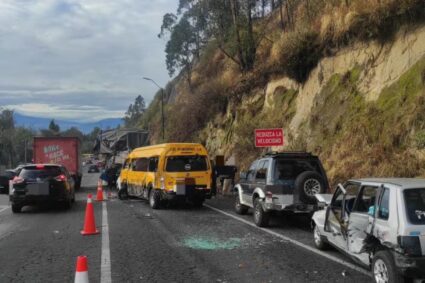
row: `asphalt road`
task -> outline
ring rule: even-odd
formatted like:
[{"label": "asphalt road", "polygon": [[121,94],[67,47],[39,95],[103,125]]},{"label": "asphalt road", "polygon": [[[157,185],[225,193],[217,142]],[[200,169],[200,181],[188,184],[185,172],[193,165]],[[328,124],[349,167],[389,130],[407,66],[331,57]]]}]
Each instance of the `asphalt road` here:
[{"label": "asphalt road", "polygon": [[[83,189],[78,192],[76,203],[70,211],[52,207],[25,207],[22,214],[13,214],[8,207],[7,196],[0,195],[0,282],[73,282],[75,271],[75,261],[78,255],[88,255],[90,282],[141,282],[370,282],[371,278],[352,263],[335,251],[329,251],[324,255],[315,253],[312,248],[312,235],[307,221],[300,218],[289,218],[275,217],[271,229],[263,230],[249,225],[252,221],[252,215],[236,218],[231,209],[232,199],[220,197],[207,202],[208,207],[197,209],[186,206],[182,206],[153,211],[145,201],[135,200],[121,201],[115,198],[103,203],[94,202],[96,223],[103,233],[93,236],[81,236],[87,193],[94,192],[99,174],[85,174],[83,181]],[[107,211],[106,220],[102,217]],[[214,210],[209,207],[220,209],[220,211]]]}]

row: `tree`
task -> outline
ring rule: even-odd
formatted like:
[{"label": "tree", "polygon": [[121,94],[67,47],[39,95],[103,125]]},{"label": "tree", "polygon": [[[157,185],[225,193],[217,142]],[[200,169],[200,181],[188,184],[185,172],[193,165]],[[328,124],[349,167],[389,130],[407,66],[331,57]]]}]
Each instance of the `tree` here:
[{"label": "tree", "polygon": [[137,125],[140,121],[146,109],[146,104],[144,98],[140,95],[138,95],[135,100],[134,104],[130,104],[124,118],[123,118],[126,127],[133,127]]},{"label": "tree", "polygon": [[14,163],[15,159],[14,148],[14,142],[13,137],[15,128],[13,115],[13,111],[8,109],[0,109],[0,163],[7,164],[10,168]]},{"label": "tree", "polygon": [[60,127],[59,125],[55,123],[54,119],[52,119],[49,124],[49,125],[48,129],[54,133],[57,134],[60,132]]}]

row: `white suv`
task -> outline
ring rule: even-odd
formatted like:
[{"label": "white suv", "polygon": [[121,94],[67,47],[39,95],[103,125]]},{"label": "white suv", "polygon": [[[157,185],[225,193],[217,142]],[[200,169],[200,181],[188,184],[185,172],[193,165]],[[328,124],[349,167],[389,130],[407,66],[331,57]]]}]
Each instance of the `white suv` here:
[{"label": "white suv", "polygon": [[329,195],[316,195],[318,201],[327,203],[326,209],[315,212],[312,218],[312,224],[314,228],[314,242],[317,248],[324,249],[330,244],[342,251],[366,267],[371,269],[376,282],[402,282],[407,278],[425,278],[425,179],[364,179],[350,180],[343,185],[339,184],[331,199]]}]

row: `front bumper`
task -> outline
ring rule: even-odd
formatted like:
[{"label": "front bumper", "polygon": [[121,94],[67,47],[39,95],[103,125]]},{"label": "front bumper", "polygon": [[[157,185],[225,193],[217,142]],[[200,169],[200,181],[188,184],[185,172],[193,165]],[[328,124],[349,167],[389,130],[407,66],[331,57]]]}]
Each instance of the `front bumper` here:
[{"label": "front bumper", "polygon": [[425,279],[425,257],[411,257],[400,254],[396,252],[394,252],[394,254],[395,264],[397,268],[399,273],[402,274],[407,277],[412,278],[418,278]]}]

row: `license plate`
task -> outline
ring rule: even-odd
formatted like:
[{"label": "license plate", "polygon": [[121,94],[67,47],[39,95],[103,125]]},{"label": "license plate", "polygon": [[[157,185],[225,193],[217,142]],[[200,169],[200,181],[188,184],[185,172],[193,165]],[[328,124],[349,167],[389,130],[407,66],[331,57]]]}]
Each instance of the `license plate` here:
[{"label": "license plate", "polygon": [[36,183],[34,184],[28,184],[27,187],[27,195],[49,195],[49,184],[47,183]]},{"label": "license plate", "polygon": [[185,195],[186,193],[186,186],[183,184],[177,184],[176,187],[176,194],[179,195]]}]

